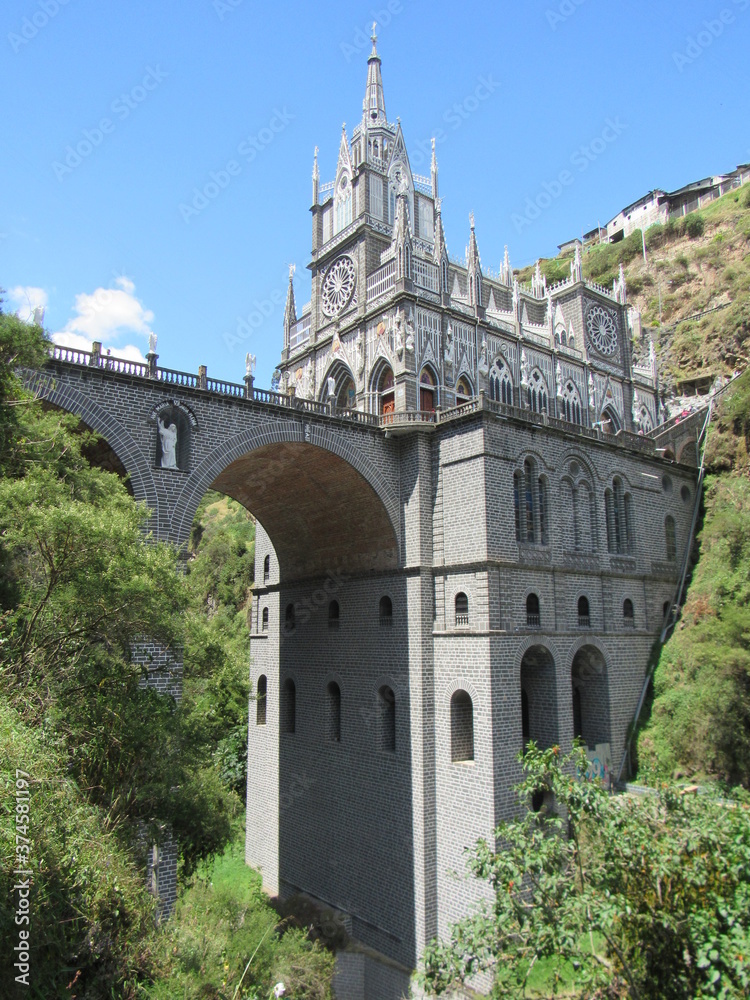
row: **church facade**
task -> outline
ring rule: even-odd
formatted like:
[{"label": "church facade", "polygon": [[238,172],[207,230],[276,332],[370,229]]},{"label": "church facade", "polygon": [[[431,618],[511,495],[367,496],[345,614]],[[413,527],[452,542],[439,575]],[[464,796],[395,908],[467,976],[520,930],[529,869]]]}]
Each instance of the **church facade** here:
[{"label": "church facade", "polygon": [[[632,342],[624,276],[609,289],[584,280],[577,251],[567,280],[548,287],[538,265],[529,285],[518,284],[507,257],[496,274],[481,265],[473,218],[465,260],[451,259],[445,244],[434,149],[429,179],[412,173],[401,125],[387,120],[379,55],[373,38],[361,121],[349,137],[342,132],[335,180],[321,185],[316,160],[313,172],[311,302],[298,315],[290,277],[279,378],[279,391],[343,416],[361,414],[385,436],[391,473],[396,471],[398,504],[383,546],[393,557],[351,566],[331,555],[327,571],[285,579],[271,537],[258,522],[252,631],[246,858],[273,894],[305,893],[337,913],[353,938],[388,961],[374,964],[366,952],[342,962],[350,977],[340,996],[396,1000],[428,941],[466,913],[483,890],[464,878],[464,850],[519,808],[511,788],[521,775],[517,756],[526,740],[567,748],[580,735],[601,768],[617,770],[642,686],[649,652],[674,595],[695,504],[695,460],[689,450],[668,463],[652,439],[660,419],[655,354]],[[354,525],[371,549],[372,522],[353,507],[310,512],[309,503],[299,518]],[[287,503],[296,503],[292,476]]]}]

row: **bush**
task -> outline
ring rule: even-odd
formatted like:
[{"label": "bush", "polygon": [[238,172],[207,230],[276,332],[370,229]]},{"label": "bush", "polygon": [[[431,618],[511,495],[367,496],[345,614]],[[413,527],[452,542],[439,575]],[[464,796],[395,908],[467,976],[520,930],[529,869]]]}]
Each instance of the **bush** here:
[{"label": "bush", "polygon": [[[529,974],[540,961],[554,960],[545,995],[572,986],[582,996],[628,996],[649,1000],[719,997],[739,1000],[750,991],[750,809],[744,796],[734,808],[708,795],[681,794],[678,789],[665,787],[656,795],[611,797],[598,782],[573,777],[585,773],[587,761],[583,747],[563,759],[557,746],[542,752],[531,742],[520,757],[526,775],[517,792],[524,815],[497,828],[493,844],[481,840],[467,852],[470,872],[489,886],[493,899],[452,928],[450,943],[432,943],[425,952],[423,980],[429,991],[442,995],[486,969],[494,975],[493,997],[526,997]],[[527,809],[532,795],[541,790],[551,795],[563,815]]]},{"label": "bush", "polygon": [[684,217],[682,224],[682,230],[691,240],[702,236],[705,230],[705,223],[703,217],[698,213],[692,213]]},{"label": "bush", "polygon": [[741,204],[745,207],[750,207],[750,183],[748,183],[745,188],[744,192],[741,198]]}]

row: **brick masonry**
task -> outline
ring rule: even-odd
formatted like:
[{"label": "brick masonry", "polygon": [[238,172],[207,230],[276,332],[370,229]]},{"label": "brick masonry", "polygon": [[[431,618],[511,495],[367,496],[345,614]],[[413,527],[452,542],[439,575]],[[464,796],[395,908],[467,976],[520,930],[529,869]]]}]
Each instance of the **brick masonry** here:
[{"label": "brick masonry", "polygon": [[[150,507],[154,537],[185,545],[199,500],[210,486],[230,493],[258,516],[251,644],[246,855],[271,893],[305,892],[344,913],[356,939],[387,958],[398,975],[351,963],[338,974],[364,984],[368,999],[396,997],[425,944],[463,914],[483,890],[464,877],[464,849],[518,809],[511,788],[521,772],[516,757],[522,743],[521,689],[527,692],[531,736],[569,748],[573,737],[573,689],[579,687],[583,736],[589,744],[608,742],[618,763],[643,680],[648,653],[661,625],[664,603],[672,600],[692,514],[696,477],[694,467],[666,461],[612,437],[593,438],[496,414],[487,408],[398,437],[341,419],[194,389],[169,387],[147,378],[56,362],[27,380],[54,405],[74,413],[104,437],[129,475],[134,495]],[[529,457],[547,482],[549,511],[545,544],[516,541],[513,476]],[[189,460],[181,470],[158,468],[155,410],[179,404],[192,418]],[[604,494],[617,476],[632,499],[632,551],[618,555],[608,552]],[[474,760],[452,762],[450,698],[459,690],[472,698]],[[147,666],[158,689],[179,697],[181,664],[145,639],[133,652]],[[158,858],[156,884],[168,908],[174,897],[175,850],[165,843]],[[567,484],[574,481],[592,499],[587,531],[575,536]],[[382,692],[387,686],[395,696],[395,750],[382,746]],[[288,700],[281,732],[281,693],[288,680],[294,683],[294,731],[290,733]],[[676,522],[677,559],[667,559],[664,519],[670,513]],[[539,598],[539,623],[527,624],[527,595]],[[588,597],[591,623],[579,626],[578,600]],[[456,596],[468,598],[468,620],[456,621]],[[261,675],[268,691],[260,716],[256,696]],[[392,617],[380,615],[383,596],[391,599]],[[633,602],[633,620],[622,615],[625,598]],[[328,621],[333,600],[340,606],[337,623]],[[340,690],[339,708],[333,709],[333,684]],[[290,605],[295,628],[285,628]],[[338,739],[331,716],[339,711]]]}]

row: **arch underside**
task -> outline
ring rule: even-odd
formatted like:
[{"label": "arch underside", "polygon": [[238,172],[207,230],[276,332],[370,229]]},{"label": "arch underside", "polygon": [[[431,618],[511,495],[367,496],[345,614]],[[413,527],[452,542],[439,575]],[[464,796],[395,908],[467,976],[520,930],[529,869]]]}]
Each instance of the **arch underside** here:
[{"label": "arch underside", "polygon": [[281,578],[284,582],[345,572],[356,573],[396,569],[398,562],[397,539],[386,509],[373,488],[348,462],[328,450],[304,442],[281,442],[255,449],[229,464],[214,480],[211,487],[234,498],[254,514],[269,535],[278,557]]}]

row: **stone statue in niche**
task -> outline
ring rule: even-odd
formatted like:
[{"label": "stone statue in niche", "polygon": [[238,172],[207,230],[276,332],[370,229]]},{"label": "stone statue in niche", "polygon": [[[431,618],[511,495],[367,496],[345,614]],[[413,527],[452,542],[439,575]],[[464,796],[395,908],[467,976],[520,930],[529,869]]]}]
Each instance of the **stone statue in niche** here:
[{"label": "stone statue in niche", "polygon": [[447,368],[452,368],[455,360],[455,348],[454,335],[452,325],[449,324],[446,339],[446,346],[444,352],[444,360]]},{"label": "stone statue in niche", "polygon": [[414,353],[414,327],[411,318],[408,318],[406,325],[406,331],[405,348],[408,353]]},{"label": "stone statue in niche", "polygon": [[176,423],[169,424],[160,417],[158,419],[158,430],[161,447],[161,467],[169,469],[177,469],[176,451],[177,443],[177,428]]}]

